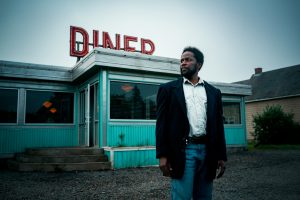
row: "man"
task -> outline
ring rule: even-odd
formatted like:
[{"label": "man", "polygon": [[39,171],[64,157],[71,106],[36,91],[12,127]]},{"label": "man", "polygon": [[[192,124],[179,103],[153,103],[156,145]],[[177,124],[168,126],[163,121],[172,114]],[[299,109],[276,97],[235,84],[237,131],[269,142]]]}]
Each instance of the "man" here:
[{"label": "man", "polygon": [[221,92],[198,76],[198,73],[203,65],[204,57],[201,51],[193,47],[187,47],[182,51],[180,68],[182,77],[177,80],[161,85],[157,95],[157,112],[156,135],[156,155],[159,160],[159,166],[164,176],[169,176],[172,178],[171,183],[172,199],[212,199],[212,183],[218,170],[217,178],[221,177],[225,170],[225,161],[227,161],[223,121],[223,112],[222,107]]}]

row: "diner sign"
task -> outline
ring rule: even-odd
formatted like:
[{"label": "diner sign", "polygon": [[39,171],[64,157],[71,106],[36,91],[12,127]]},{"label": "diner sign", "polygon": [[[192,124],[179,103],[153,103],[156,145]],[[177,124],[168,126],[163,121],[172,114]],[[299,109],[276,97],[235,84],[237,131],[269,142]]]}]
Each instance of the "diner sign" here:
[{"label": "diner sign", "polygon": [[[93,43],[89,43],[89,35],[87,31],[83,28],[74,26],[70,26],[70,56],[79,57],[77,58],[84,57],[89,51],[89,46],[93,46],[93,48],[98,47],[108,48],[118,50],[122,50],[132,52],[140,52],[144,54],[152,55],[155,50],[155,46],[153,42],[149,39],[140,38],[133,36],[123,35],[123,46],[121,43],[121,34],[115,34],[115,41],[113,42],[108,32],[102,32],[102,43],[103,44],[99,45],[99,30],[93,30]],[[140,48],[138,51],[132,44],[135,43],[139,43]],[[77,38],[80,34],[82,38],[82,41],[77,41]],[[79,48],[81,44],[83,48]]]}]

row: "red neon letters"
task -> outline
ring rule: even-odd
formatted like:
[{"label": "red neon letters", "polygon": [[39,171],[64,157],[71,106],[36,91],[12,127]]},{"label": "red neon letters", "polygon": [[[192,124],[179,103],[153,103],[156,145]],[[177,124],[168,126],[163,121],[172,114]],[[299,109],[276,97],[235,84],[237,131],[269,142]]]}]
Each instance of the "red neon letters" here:
[{"label": "red neon letters", "polygon": [[[82,57],[87,54],[89,49],[88,48],[89,42],[88,44],[89,39],[89,35],[88,34],[83,28],[77,27],[72,27],[71,25],[70,30],[70,56],[81,57]],[[83,42],[83,47],[81,51],[77,49],[76,51],[76,34],[77,32],[81,34],[83,38],[82,44]]]},{"label": "red neon letters", "polygon": [[[89,45],[91,45],[95,48],[95,47],[99,47],[99,32],[98,30],[93,30],[93,43],[91,44],[89,42],[89,37],[88,32],[84,29],[80,27],[70,26],[70,56],[81,57],[85,56],[88,52],[89,50]],[[108,48],[112,49],[121,50],[121,38],[120,34],[115,34],[115,42],[114,44],[110,37],[108,32],[102,32],[102,45],[100,45],[104,48]],[[155,46],[153,42],[151,40],[142,38],[140,40],[140,52],[144,54],[148,54],[151,55],[153,54],[155,50]],[[124,44],[123,45],[124,48],[122,50],[133,52],[138,51],[135,47],[132,46],[132,44],[138,42],[138,37],[124,35],[123,40]],[[82,42],[78,42],[76,39],[76,34],[80,34],[82,37]],[[81,50],[79,50],[79,44],[83,45]],[[146,46],[150,47],[149,51],[148,49],[147,51]]]}]

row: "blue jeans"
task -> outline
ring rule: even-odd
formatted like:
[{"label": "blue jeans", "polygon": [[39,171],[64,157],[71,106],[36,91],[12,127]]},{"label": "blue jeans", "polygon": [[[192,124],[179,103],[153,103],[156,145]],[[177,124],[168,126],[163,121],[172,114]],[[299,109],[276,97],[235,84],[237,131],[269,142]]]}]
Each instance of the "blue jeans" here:
[{"label": "blue jeans", "polygon": [[205,178],[207,173],[207,166],[205,161],[206,151],[206,144],[188,144],[186,147],[186,163],[184,173],[182,179],[172,179],[171,184],[172,189],[171,190],[172,200],[190,200],[193,196],[193,200],[212,200],[212,192],[213,182],[209,181]]}]

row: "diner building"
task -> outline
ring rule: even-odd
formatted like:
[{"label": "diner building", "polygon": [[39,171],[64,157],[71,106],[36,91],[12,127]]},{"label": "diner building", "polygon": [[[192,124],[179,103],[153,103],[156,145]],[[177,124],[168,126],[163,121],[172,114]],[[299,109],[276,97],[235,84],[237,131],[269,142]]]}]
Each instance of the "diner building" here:
[{"label": "diner building", "polygon": [[[0,61],[0,158],[12,157],[17,153],[23,153],[27,148],[46,147],[86,147],[103,149],[111,162],[113,168],[120,168],[157,165],[158,161],[155,155],[156,95],[160,84],[177,79],[180,75],[180,61],[176,59],[102,48],[95,48],[71,68],[6,61]],[[251,95],[251,87],[247,85],[209,82],[221,90],[224,113],[224,121],[226,142],[228,147],[246,147],[247,141],[245,111],[245,96]]]}]

